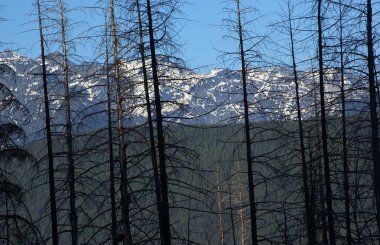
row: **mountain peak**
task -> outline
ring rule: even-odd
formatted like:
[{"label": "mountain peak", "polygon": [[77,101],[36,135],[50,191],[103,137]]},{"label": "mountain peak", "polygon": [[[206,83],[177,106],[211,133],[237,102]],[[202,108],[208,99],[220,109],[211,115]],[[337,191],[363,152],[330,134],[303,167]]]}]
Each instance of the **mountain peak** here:
[{"label": "mountain peak", "polygon": [[[195,118],[205,124],[211,124],[227,121],[234,118],[240,118],[242,111],[241,71],[222,68],[212,69],[209,74],[197,74],[182,67],[166,57],[159,56],[158,60],[160,64],[161,90],[162,101],[175,101],[175,103],[163,103],[163,111],[168,117],[189,119]],[[273,118],[290,119],[295,118],[294,87],[290,68],[273,67],[266,69],[249,70],[247,76],[247,86],[250,101],[256,103],[250,108],[251,120],[273,120]],[[12,51],[0,52],[0,63],[8,65],[15,71],[18,83],[14,84],[10,80],[4,82],[21,102],[27,106],[33,117],[31,129],[38,129],[42,125],[40,116],[41,112],[41,77],[34,74],[41,69],[41,62],[20,55]],[[80,96],[73,96],[73,111],[89,111],[102,106],[98,102],[104,100],[107,96],[105,86],[105,77],[98,72],[102,70],[102,63],[83,63],[70,66],[70,90],[75,94],[80,94]],[[62,72],[63,55],[59,51],[47,55],[47,69],[50,74],[48,78],[51,85],[50,92],[56,95],[63,95],[62,86],[54,86],[60,84]],[[299,81],[303,118],[309,118],[315,115],[313,108],[314,98],[310,96],[310,91],[314,90],[313,73],[305,73]],[[136,102],[141,102],[141,96],[144,92],[144,88],[141,82],[142,73],[138,72],[134,78],[136,82],[132,84],[132,93],[137,93],[132,98],[138,98]],[[336,88],[327,84],[325,88],[328,92],[327,101],[336,100],[337,92]],[[139,108],[130,113],[134,120],[142,120],[145,116],[145,108]],[[125,62],[125,70],[135,70],[141,67],[139,60]],[[58,97],[52,103],[53,108],[60,108],[62,100]],[[361,110],[360,105],[353,102],[347,107]],[[58,109],[51,112],[59,121],[61,116]],[[331,112],[338,111],[339,104],[332,103]],[[359,91],[349,96],[362,96]],[[107,120],[97,120],[103,123]],[[355,80],[351,76],[348,80]],[[201,119],[198,115],[204,115]]]},{"label": "mountain peak", "polygon": [[23,56],[16,52],[9,49],[4,49],[6,50],[0,51],[0,59],[1,61],[6,60],[30,60],[30,58],[26,56]]}]

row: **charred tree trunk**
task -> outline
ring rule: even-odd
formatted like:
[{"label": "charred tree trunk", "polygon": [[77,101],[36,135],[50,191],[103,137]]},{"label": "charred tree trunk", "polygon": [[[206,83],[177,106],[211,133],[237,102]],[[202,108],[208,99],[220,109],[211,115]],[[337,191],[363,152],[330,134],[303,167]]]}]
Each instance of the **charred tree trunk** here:
[{"label": "charred tree trunk", "polygon": [[140,52],[142,64],[144,85],[144,89],[146,104],[148,124],[149,131],[150,147],[150,151],[152,163],[155,186],[157,208],[159,223],[160,235],[161,243],[164,243],[163,238],[165,237],[164,222],[164,217],[162,213],[162,209],[161,207],[162,203],[159,174],[157,159],[155,139],[154,136],[154,129],[153,124],[151,104],[149,95],[148,76],[145,56],[145,52],[143,31],[141,13],[139,0],[136,0],[136,4],[138,16],[139,29],[140,45]]},{"label": "charred tree trunk", "polygon": [[288,12],[289,30],[291,45],[291,51],[293,71],[293,76],[295,84],[296,94],[297,116],[298,122],[298,126],[300,141],[300,146],[302,165],[302,171],[303,189],[305,201],[306,221],[307,228],[308,244],[316,244],[315,224],[314,213],[311,207],[309,186],[307,166],[306,157],[306,152],[304,140],[304,131],[303,127],[301,110],[299,90],[299,85],[297,68],[295,54],[294,39],[291,13],[290,6],[288,6]]},{"label": "charred tree trunk", "polygon": [[352,245],[351,224],[350,210],[349,177],[348,150],[347,145],[347,134],[346,111],[346,106],[345,87],[344,83],[345,69],[344,61],[343,38],[343,25],[342,21],[343,15],[342,10],[342,6],[340,3],[339,8],[340,13],[339,20],[339,25],[340,35],[339,40],[340,52],[339,57],[340,55],[340,81],[341,89],[340,91],[342,107],[342,144],[343,150],[342,154],[343,160],[343,182],[344,194],[345,212],[346,234],[347,245]]},{"label": "charred tree trunk", "polygon": [[[318,220],[316,222],[319,226],[315,228],[322,230],[322,239],[324,245],[328,243],[328,233],[326,217],[326,212],[325,189],[323,184],[324,180],[323,175],[323,165],[321,157],[321,139],[320,126],[318,104],[318,94],[316,89],[313,90],[314,105],[315,115],[315,119],[312,127],[316,129],[315,135],[311,135],[312,138],[316,139],[315,148],[316,155],[314,157],[313,152],[314,152],[313,147],[311,147],[310,154],[310,158],[315,165],[310,167],[315,169],[310,174],[310,180],[315,176],[311,189],[311,197],[314,213],[316,214],[315,218]],[[312,70],[313,84],[314,88],[316,88],[318,83],[315,80],[314,72],[316,71]]]},{"label": "charred tree trunk", "polygon": [[114,53],[113,51],[115,69],[116,91],[117,120],[118,131],[119,145],[119,158],[121,170],[121,184],[122,206],[123,213],[122,216],[124,231],[124,245],[133,245],[130,225],[129,209],[130,205],[130,197],[128,189],[127,168],[126,154],[125,131],[123,120],[124,115],[123,111],[121,89],[120,64],[118,56],[118,41],[117,37],[114,10],[114,1],[110,0],[111,27],[113,39],[113,45]]},{"label": "charred tree trunk", "polygon": [[61,36],[62,40],[61,40],[63,55],[64,82],[64,88],[65,92],[64,101],[66,109],[66,136],[67,152],[68,172],[69,192],[70,212],[71,234],[71,239],[72,245],[78,245],[78,219],[76,209],[76,203],[75,180],[74,153],[73,146],[72,128],[71,115],[71,98],[69,86],[69,69],[67,59],[67,48],[65,24],[64,12],[63,8],[63,4],[62,0],[60,0],[60,12]]},{"label": "charred tree trunk", "polygon": [[328,219],[328,227],[330,244],[335,245],[336,243],[334,224],[334,216],[332,204],[332,192],[330,176],[329,155],[328,149],[328,145],[327,136],[328,138],[327,129],[327,125],[325,105],[324,77],[323,56],[323,40],[322,17],[322,0],[318,0],[318,52],[319,74],[320,100],[321,110],[321,116],[322,138],[323,157],[324,165],[324,174],[326,194],[327,217]]},{"label": "charred tree trunk", "polygon": [[370,102],[371,125],[372,133],[372,152],[374,176],[374,189],[376,201],[376,217],[379,234],[380,232],[380,160],[379,137],[378,121],[377,112],[376,92],[375,71],[375,62],[374,51],[372,27],[372,19],[373,15],[372,10],[372,0],[367,0],[366,21],[367,37],[367,45],[368,55],[367,59],[368,75]]},{"label": "charred tree trunk", "polygon": [[37,1],[38,14],[38,18],[40,39],[41,57],[42,63],[42,73],[44,96],[45,117],[46,135],[47,139],[48,161],[48,169],[49,185],[50,207],[50,211],[52,235],[52,241],[53,245],[58,245],[59,240],[58,231],[57,217],[56,198],[55,194],[56,190],[55,187],[54,166],[54,162],[52,142],[51,125],[50,111],[49,104],[48,92],[47,79],[47,73],[45,55],[45,44],[43,30],[42,18],[40,0]]},{"label": "charred tree trunk", "polygon": [[110,188],[111,210],[111,229],[112,241],[113,245],[118,245],[117,236],[117,219],[116,212],[115,189],[114,165],[113,141],[112,121],[111,90],[110,71],[108,41],[108,27],[107,14],[105,14],[106,21],[105,22],[105,34],[106,56],[106,68],[107,90],[107,102],[108,136],[108,148],[109,160],[110,182]]},{"label": "charred tree trunk", "polygon": [[241,20],[240,7],[240,0],[236,0],[236,9],[238,25],[240,54],[241,68],[242,77],[243,93],[244,117],[245,142],[246,150],[247,165],[248,175],[249,199],[250,213],[251,229],[252,245],[258,245],[257,230],[256,207],[255,198],[255,194],[253,178],[253,161],[251,149],[250,129],[249,114],[248,94],[247,89],[247,76],[246,71],[244,43],[243,32]]},{"label": "charred tree trunk", "polygon": [[165,142],[163,128],[163,122],[159,84],[159,80],[158,75],[155,42],[154,35],[153,20],[151,8],[151,4],[150,0],[147,0],[146,3],[147,12],[149,29],[149,35],[151,56],[153,79],[155,101],[156,123],[157,130],[158,148],[158,154],[159,162],[161,195],[162,201],[161,205],[162,217],[162,229],[163,233],[161,239],[161,244],[166,245],[171,245],[171,229],[169,212],[168,189],[168,179],[166,169]]}]

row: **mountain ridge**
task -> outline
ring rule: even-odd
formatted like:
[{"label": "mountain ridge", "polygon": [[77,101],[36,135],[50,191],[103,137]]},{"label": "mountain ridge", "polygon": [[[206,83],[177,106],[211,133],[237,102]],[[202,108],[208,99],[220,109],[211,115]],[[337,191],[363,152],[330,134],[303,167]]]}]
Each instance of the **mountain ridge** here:
[{"label": "mountain ridge", "polygon": [[[167,122],[175,122],[195,124],[208,124],[227,123],[233,121],[241,121],[243,111],[242,104],[241,75],[239,71],[223,68],[213,69],[207,74],[201,74],[167,60],[161,59],[159,65],[160,85],[164,117]],[[278,120],[296,120],[295,88],[290,69],[285,67],[274,67],[266,70],[248,70],[248,85],[250,108],[250,117],[252,121]],[[78,64],[70,61],[70,88],[72,95],[73,122],[80,131],[80,124],[90,124],[100,127],[106,125],[105,103],[100,103],[106,100],[106,69],[98,62],[82,62]],[[42,130],[44,123],[41,68],[41,61],[39,57],[33,59],[11,51],[0,52],[0,63],[8,66],[14,70],[14,79],[7,77],[2,78],[4,84],[11,89],[17,99],[29,109],[29,118],[21,120],[29,133],[36,132]],[[143,123],[146,118],[141,63],[137,61],[123,62],[122,70],[123,94],[125,98],[126,121],[128,125]],[[53,124],[62,121],[64,115],[62,101],[63,87],[62,82],[62,54],[55,52],[46,56],[46,61],[48,73],[49,93]],[[299,71],[302,114],[304,119],[313,118],[318,113],[317,74],[313,72]],[[328,113],[337,113],[340,109],[339,96],[340,92],[338,72],[330,70],[327,74],[327,83],[325,84]],[[348,93],[348,100],[368,100],[365,91],[365,84],[352,83],[350,78],[345,79],[347,89],[357,92]],[[362,110],[363,105],[352,103],[347,106],[348,110]],[[150,86],[151,101],[154,97]],[[21,118],[11,118],[19,122]],[[92,117],[85,114],[95,114]]]}]

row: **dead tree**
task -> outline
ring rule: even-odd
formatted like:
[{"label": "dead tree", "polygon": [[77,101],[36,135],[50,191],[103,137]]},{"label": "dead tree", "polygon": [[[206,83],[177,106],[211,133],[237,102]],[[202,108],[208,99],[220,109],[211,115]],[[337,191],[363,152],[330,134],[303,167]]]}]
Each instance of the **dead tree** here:
[{"label": "dead tree", "polygon": [[78,219],[76,207],[75,177],[74,156],[73,141],[72,130],[71,107],[71,97],[69,85],[70,81],[69,74],[69,69],[67,56],[68,56],[67,50],[66,33],[66,23],[64,13],[63,1],[59,0],[60,18],[61,44],[63,55],[63,63],[64,95],[64,99],[66,118],[65,126],[66,132],[67,156],[68,169],[67,178],[69,185],[69,192],[70,212],[71,234],[71,239],[72,245],[78,245]]},{"label": "dead tree", "polygon": [[48,168],[49,184],[50,206],[50,211],[52,235],[52,239],[53,245],[58,245],[59,237],[58,233],[57,216],[56,200],[55,191],[54,165],[53,148],[52,144],[51,123],[49,103],[47,73],[45,55],[45,43],[44,39],[42,18],[41,9],[41,5],[40,0],[37,0],[38,20],[39,25],[40,43],[41,52],[42,70],[42,75],[44,95],[45,117],[46,133],[48,156]]},{"label": "dead tree", "polygon": [[159,165],[160,183],[162,203],[161,205],[162,215],[162,228],[163,234],[161,234],[161,241],[163,245],[171,245],[171,230],[169,210],[168,191],[168,182],[165,151],[165,141],[164,137],[163,124],[162,109],[158,74],[154,32],[152,11],[151,6],[150,0],[146,0],[146,4],[148,20],[149,38],[151,57],[153,80],[154,93],[157,135]]},{"label": "dead tree", "polygon": [[162,206],[161,189],[158,165],[157,159],[155,138],[154,135],[154,128],[153,123],[151,103],[149,95],[148,76],[146,61],[144,38],[143,28],[141,14],[140,4],[139,0],[136,0],[136,5],[138,18],[139,34],[140,43],[139,44],[139,50],[141,58],[143,74],[144,92],[146,105],[146,109],[148,124],[149,132],[150,152],[153,170],[153,174],[155,186],[156,202],[159,221],[160,237],[162,243],[164,243],[165,234],[164,221],[164,217],[162,211]]},{"label": "dead tree", "polygon": [[304,132],[302,118],[302,111],[300,103],[299,84],[299,78],[298,74],[295,54],[294,37],[291,12],[290,2],[288,2],[288,19],[289,25],[288,27],[290,40],[291,52],[292,63],[293,73],[293,77],[295,85],[297,112],[298,128],[300,140],[299,141],[301,154],[302,168],[302,172],[303,190],[305,201],[306,221],[308,241],[308,244],[316,244],[316,237],[315,222],[313,206],[310,200],[310,195],[308,175],[308,171],[306,159],[306,152],[304,140]]},{"label": "dead tree", "polygon": [[250,212],[251,229],[252,245],[258,245],[257,230],[256,204],[255,199],[255,188],[253,178],[253,161],[251,145],[250,131],[249,108],[248,100],[247,81],[247,71],[245,53],[244,45],[243,28],[241,20],[240,4],[240,0],[236,0],[236,4],[237,26],[239,38],[239,45],[241,68],[241,73],[243,89],[243,96],[244,118],[245,146],[246,148],[247,172],[248,176],[249,200]]},{"label": "dead tree", "polygon": [[130,195],[128,189],[127,165],[126,152],[125,132],[124,121],[123,104],[123,100],[121,92],[121,83],[120,66],[119,57],[118,42],[115,19],[114,8],[114,1],[110,0],[111,29],[112,33],[113,41],[113,52],[115,69],[116,91],[117,120],[118,133],[119,145],[119,157],[121,172],[121,184],[122,206],[122,215],[124,234],[124,245],[133,245],[132,236],[130,226],[129,207],[130,209]]},{"label": "dead tree", "polygon": [[372,135],[372,139],[371,143],[372,149],[373,169],[374,173],[374,189],[376,201],[376,217],[379,234],[380,232],[380,153],[378,121],[377,109],[376,92],[375,67],[374,45],[374,41],[372,21],[373,16],[372,9],[372,0],[367,0],[366,5],[366,40],[368,56],[367,57],[368,78],[370,101],[371,130]]},{"label": "dead tree", "polygon": [[118,244],[117,237],[117,225],[116,206],[115,193],[116,195],[115,186],[115,181],[114,166],[115,162],[114,158],[113,147],[114,142],[113,142],[112,119],[112,99],[111,94],[112,90],[111,85],[111,67],[109,63],[109,52],[108,29],[109,27],[107,17],[107,10],[105,10],[105,43],[106,59],[105,63],[106,67],[107,92],[107,117],[108,123],[107,127],[108,135],[108,152],[109,156],[110,186],[111,210],[111,227],[112,241],[113,245]]},{"label": "dead tree", "polygon": [[323,46],[323,37],[322,18],[323,20],[322,11],[322,0],[318,0],[317,5],[317,9],[318,15],[317,19],[318,25],[318,50],[319,80],[321,115],[320,121],[321,119],[322,142],[323,156],[324,170],[324,174],[326,194],[327,215],[328,219],[328,226],[330,245],[336,245],[336,239],[334,225],[334,215],[332,201],[332,195],[333,195],[331,186],[330,173],[329,155],[328,148],[328,140],[327,125],[325,103],[324,76]]}]

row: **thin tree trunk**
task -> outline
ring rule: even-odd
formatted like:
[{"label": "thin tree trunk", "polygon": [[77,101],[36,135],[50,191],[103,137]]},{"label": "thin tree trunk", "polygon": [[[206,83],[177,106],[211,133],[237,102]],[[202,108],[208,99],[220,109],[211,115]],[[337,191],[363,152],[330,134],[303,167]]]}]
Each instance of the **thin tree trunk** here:
[{"label": "thin tree trunk", "polygon": [[78,228],[77,221],[78,219],[76,209],[75,179],[74,156],[72,131],[71,114],[71,102],[69,87],[69,69],[67,59],[67,47],[65,27],[65,20],[64,15],[63,4],[62,0],[60,0],[61,36],[62,40],[61,41],[63,53],[64,84],[65,96],[64,100],[66,108],[66,135],[67,151],[68,173],[69,191],[70,213],[71,233],[71,237],[72,245],[78,245]]},{"label": "thin tree trunk", "polygon": [[348,158],[347,141],[346,110],[346,106],[344,78],[345,72],[344,60],[343,47],[343,26],[342,19],[343,17],[341,1],[340,2],[339,8],[340,14],[339,18],[340,40],[339,38],[340,46],[340,78],[341,88],[340,95],[341,93],[342,113],[342,132],[343,162],[344,174],[343,178],[345,207],[345,213],[346,233],[347,245],[352,245],[351,225],[350,208],[349,185],[349,171]]},{"label": "thin tree trunk", "polygon": [[231,181],[232,176],[231,175],[228,182],[229,192],[229,201],[230,219],[232,231],[233,245],[236,245],[236,236],[235,229],[234,214],[233,209],[232,194],[232,179]]},{"label": "thin tree trunk", "polygon": [[109,160],[110,182],[110,187],[111,209],[111,229],[112,241],[113,245],[118,245],[117,234],[117,222],[116,209],[115,192],[114,169],[113,142],[112,121],[111,92],[110,69],[109,61],[108,36],[108,30],[107,11],[105,11],[105,34],[106,56],[106,67],[107,89],[107,108],[108,130],[108,142]]},{"label": "thin tree trunk", "polygon": [[[5,221],[6,229],[6,245],[10,245],[10,239],[9,222],[9,218],[6,218],[6,223]],[[5,202],[6,216],[9,217],[8,202],[8,193],[5,193]]]},{"label": "thin tree trunk", "polygon": [[323,42],[322,15],[322,0],[318,0],[318,45],[319,77],[320,94],[321,116],[322,140],[324,168],[326,195],[327,214],[328,220],[328,226],[330,245],[336,245],[336,240],[335,236],[333,211],[332,202],[332,192],[330,176],[329,155],[328,149],[327,132],[327,126],[325,106],[324,78],[323,55],[323,47],[322,40]]},{"label": "thin tree trunk", "polygon": [[[313,201],[313,197],[315,202],[311,202],[312,205],[317,203],[317,199],[320,206],[318,210],[313,212],[317,215],[316,217],[321,219],[321,223],[322,237],[323,244],[328,244],[327,229],[325,199],[324,187],[323,182],[324,182],[323,173],[323,166],[322,161],[320,157],[321,151],[320,127],[318,117],[319,117],[317,93],[317,89],[314,89],[314,101],[315,119],[313,122],[313,126],[316,130],[316,134],[311,136],[317,140],[316,145],[316,151],[317,153],[315,157],[312,156],[312,149],[310,159],[315,159],[316,163],[314,174],[315,177],[313,189],[311,193]],[[312,69],[312,75],[314,88],[316,88],[317,84],[315,80],[314,74],[316,73]],[[316,191],[318,187],[318,196],[317,198]],[[317,207],[314,206],[313,210],[317,210]],[[314,175],[311,173],[310,178]]]},{"label": "thin tree trunk", "polygon": [[114,1],[110,0],[111,26],[112,33],[113,39],[113,46],[114,52],[113,52],[115,68],[116,90],[117,117],[118,127],[119,149],[119,158],[121,169],[121,190],[123,206],[122,207],[123,213],[124,239],[124,245],[133,245],[130,225],[129,209],[130,205],[130,196],[128,190],[127,167],[126,154],[125,131],[123,120],[123,114],[121,90],[120,71],[120,65],[118,55],[118,42],[117,38],[115,18],[114,13]]},{"label": "thin tree trunk", "polygon": [[193,199],[189,199],[188,207],[187,222],[187,244],[190,245],[191,245],[190,236],[191,238],[191,228],[190,230],[191,222],[191,200]]},{"label": "thin tree trunk", "polygon": [[240,0],[236,0],[237,10],[236,8],[237,15],[239,38],[240,55],[241,65],[243,92],[244,116],[245,141],[246,147],[247,166],[248,174],[249,199],[250,211],[251,229],[252,245],[258,245],[257,230],[256,210],[255,195],[253,177],[253,162],[251,150],[250,127],[249,116],[247,84],[246,77],[247,79],[245,60],[245,53],[244,46],[243,33],[241,21],[240,6]]},{"label": "thin tree trunk", "polygon": [[293,68],[293,73],[296,91],[297,116],[298,120],[298,125],[300,140],[300,145],[302,165],[302,171],[303,189],[305,201],[306,221],[307,228],[308,244],[316,244],[315,223],[314,214],[311,207],[309,185],[307,169],[306,154],[305,146],[304,141],[304,133],[302,120],[300,100],[299,91],[299,86],[298,75],[295,56],[294,39],[292,24],[292,20],[290,6],[290,2],[288,2],[288,12],[289,30],[291,45],[291,52]]},{"label": "thin tree trunk", "polygon": [[238,161],[238,179],[239,197],[239,203],[240,209],[239,209],[240,227],[240,233],[241,245],[245,245],[245,234],[244,215],[244,207],[243,209],[244,196],[242,184],[241,177],[240,161]]},{"label": "thin tree trunk", "polygon": [[221,245],[223,245],[225,244],[224,235],[224,225],[222,213],[223,214],[221,199],[221,189],[219,179],[219,170],[217,167],[216,177],[217,183],[217,196],[218,214],[219,223],[220,241]]},{"label": "thin tree trunk", "polygon": [[156,121],[157,130],[158,146],[158,151],[160,175],[161,192],[162,204],[161,202],[162,216],[162,227],[163,233],[161,239],[162,245],[171,245],[171,229],[169,212],[168,189],[168,179],[166,169],[165,142],[164,138],[162,113],[161,106],[161,102],[159,86],[159,81],[157,68],[157,64],[155,44],[153,24],[151,5],[150,0],[146,0],[149,29],[149,34],[151,57],[153,78],[154,92],[155,99]]},{"label": "thin tree trunk", "polygon": [[375,62],[373,41],[372,26],[372,0],[367,0],[367,19],[366,23],[367,35],[367,43],[368,55],[367,59],[368,73],[368,77],[370,100],[371,128],[372,130],[372,151],[374,175],[374,189],[376,201],[376,217],[379,234],[380,232],[380,160],[379,137],[378,121],[377,112],[376,91],[375,74],[374,70],[375,66]]},{"label": "thin tree trunk", "polygon": [[284,222],[284,241],[285,245],[289,245],[290,244],[289,240],[288,229],[287,218],[286,211],[284,206],[283,204],[283,208]]},{"label": "thin tree trunk", "polygon": [[236,235],[235,226],[234,217],[232,203],[232,199],[231,195],[233,194],[230,193],[230,220],[232,228],[232,235],[233,241],[233,245],[236,245]]},{"label": "thin tree trunk", "polygon": [[161,206],[162,204],[160,185],[159,173],[157,160],[156,149],[154,134],[154,129],[153,124],[151,104],[149,94],[148,77],[146,64],[145,53],[144,40],[142,23],[140,5],[139,0],[136,0],[136,4],[138,16],[139,29],[140,45],[140,52],[142,64],[144,85],[145,98],[146,102],[147,115],[149,132],[150,146],[150,151],[152,163],[154,179],[155,183],[155,187],[157,207],[159,222],[160,235],[161,243],[163,243],[163,237],[165,237],[164,223],[164,219]]},{"label": "thin tree trunk", "polygon": [[[355,225],[356,235],[356,244],[362,244],[361,241],[361,236],[362,232],[359,231],[361,230],[360,223],[359,207],[360,205],[359,203],[361,199],[360,182],[359,175],[357,174],[355,176],[353,192],[354,192],[353,205],[353,220]],[[359,173],[359,163],[360,165],[357,155],[354,160],[355,164],[354,170],[356,174],[357,173]]]},{"label": "thin tree trunk", "polygon": [[317,199],[316,196],[316,189],[315,176],[317,176],[316,169],[314,165],[313,164],[313,153],[311,145],[311,141],[309,140],[310,147],[309,158],[310,159],[309,166],[309,173],[310,193],[310,208],[313,215],[314,223],[313,228],[314,226],[315,231],[313,231],[315,235],[315,240],[317,243],[317,221],[315,216],[316,206],[315,204]]},{"label": "thin tree trunk", "polygon": [[58,245],[59,239],[58,233],[57,216],[56,200],[55,191],[54,162],[52,142],[51,125],[50,111],[49,104],[48,92],[47,81],[47,73],[45,56],[44,37],[43,30],[41,9],[40,0],[37,1],[38,14],[38,18],[40,39],[41,57],[42,63],[42,74],[44,95],[45,117],[46,135],[47,139],[48,161],[48,167],[49,187],[50,207],[50,211],[52,235],[52,239],[53,245]]}]

